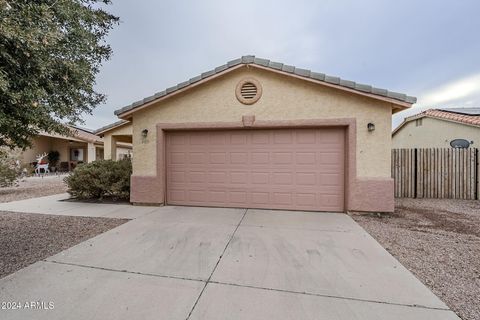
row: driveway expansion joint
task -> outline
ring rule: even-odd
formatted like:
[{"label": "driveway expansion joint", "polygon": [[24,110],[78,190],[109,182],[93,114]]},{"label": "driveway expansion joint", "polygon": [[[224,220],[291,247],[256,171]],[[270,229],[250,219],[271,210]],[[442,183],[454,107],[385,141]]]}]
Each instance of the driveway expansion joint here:
[{"label": "driveway expansion joint", "polygon": [[240,227],[247,228],[260,228],[280,230],[280,229],[291,230],[296,230],[309,231],[318,232],[339,233],[352,233],[355,231],[353,230],[343,230],[323,229],[304,228],[302,227],[292,227],[281,225],[283,226],[272,226],[260,225],[248,224],[244,224]]},{"label": "driveway expansion joint", "polygon": [[205,282],[207,281],[199,279],[184,277],[172,276],[147,273],[138,272],[126,270],[113,269],[109,268],[99,267],[94,266],[63,262],[52,260],[47,260],[45,259],[40,261],[50,263],[52,263],[61,265],[72,266],[91,269],[107,271],[113,272],[126,273],[138,275],[150,276],[170,279],[183,280],[190,281]]},{"label": "driveway expansion joint", "polygon": [[205,284],[190,311],[186,319],[186,320],[190,319],[191,316],[201,297],[207,286],[211,281],[211,279],[220,262],[232,240],[244,219],[249,209],[245,209],[245,210],[241,218],[229,239],[223,250],[216,263]]},{"label": "driveway expansion joint", "polygon": [[338,296],[323,294],[300,291],[297,291],[281,289],[261,287],[250,285],[243,285],[239,284],[222,282],[218,281],[209,281],[209,283],[224,285],[229,286],[240,287],[261,290],[280,292],[284,293],[297,294],[320,297],[353,301],[381,304],[399,306],[414,308],[419,308],[424,309],[444,311],[452,311],[451,309],[447,308],[430,307],[416,304],[406,304],[390,302],[357,298],[352,297]]}]

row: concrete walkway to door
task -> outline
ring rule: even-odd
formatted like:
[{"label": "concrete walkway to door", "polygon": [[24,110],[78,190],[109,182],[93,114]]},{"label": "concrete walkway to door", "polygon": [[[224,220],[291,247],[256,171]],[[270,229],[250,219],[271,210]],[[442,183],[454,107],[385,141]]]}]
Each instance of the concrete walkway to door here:
[{"label": "concrete walkway to door", "polygon": [[148,208],[153,211],[137,215],[136,219],[0,280],[0,296],[3,301],[31,301],[54,302],[54,308],[49,310],[28,309],[16,310],[0,310],[0,319],[209,319],[292,319],[362,319],[403,320],[407,319],[440,320],[460,319],[346,214],[187,207]]}]

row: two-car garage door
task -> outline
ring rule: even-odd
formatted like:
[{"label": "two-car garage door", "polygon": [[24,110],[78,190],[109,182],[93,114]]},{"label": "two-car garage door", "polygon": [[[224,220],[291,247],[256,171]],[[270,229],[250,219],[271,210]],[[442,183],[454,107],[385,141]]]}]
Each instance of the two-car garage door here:
[{"label": "two-car garage door", "polygon": [[333,128],[317,129],[233,130],[203,131],[176,131],[168,132],[166,138],[167,203],[178,205],[218,206],[235,207],[331,211],[344,211],[344,168],[345,138],[343,128]]}]

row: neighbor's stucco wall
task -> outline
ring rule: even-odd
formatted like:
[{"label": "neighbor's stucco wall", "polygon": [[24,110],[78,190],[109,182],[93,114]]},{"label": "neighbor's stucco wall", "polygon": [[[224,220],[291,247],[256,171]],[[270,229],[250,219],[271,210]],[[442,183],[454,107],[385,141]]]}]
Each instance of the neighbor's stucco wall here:
[{"label": "neighbor's stucco wall", "polygon": [[[25,164],[38,161],[36,159],[37,155],[45,153],[49,153],[51,151],[57,151],[60,153],[60,157],[59,162],[66,162],[70,161],[70,148],[87,148],[87,143],[75,141],[73,143],[69,143],[69,140],[50,137],[44,136],[38,136],[33,138],[32,143],[32,147],[27,149],[22,152],[22,163]],[[85,150],[85,162],[87,158],[87,150]]]},{"label": "neighbor's stucco wall", "polygon": [[417,127],[414,119],[407,123],[394,134],[392,138],[392,148],[450,148],[450,141],[458,138],[465,139],[469,141],[473,141],[472,147],[480,148],[480,127],[476,127],[444,120],[424,117],[422,120],[422,125]]},{"label": "neighbor's stucco wall", "polygon": [[29,163],[38,161],[36,159],[37,155],[42,154],[45,152],[51,152],[52,138],[43,136],[38,136],[32,139],[32,147],[25,150],[22,154],[22,163],[26,164]]},{"label": "neighbor's stucco wall", "polygon": [[68,162],[70,159],[69,151],[70,149],[70,145],[68,141],[66,140],[54,139],[56,140],[52,142],[52,151],[55,150],[59,152],[60,153],[60,157],[59,162]]},{"label": "neighbor's stucco wall", "polygon": [[[357,177],[382,178],[390,178],[391,120],[391,107],[389,103],[380,101],[279,74],[258,69],[245,67],[231,72],[171,98],[139,111],[133,114],[133,153],[138,156],[133,157],[133,174],[137,176],[156,176],[156,123],[211,122],[240,122],[243,115],[255,115],[256,120],[284,120],[346,118],[356,118],[357,136]],[[252,105],[243,105],[235,98],[235,89],[238,82],[245,77],[253,77],[259,81],[263,89],[263,94],[260,100]],[[366,130],[368,122],[374,122],[376,129],[373,133]],[[148,129],[148,135],[146,139],[141,138],[142,129]]]}]

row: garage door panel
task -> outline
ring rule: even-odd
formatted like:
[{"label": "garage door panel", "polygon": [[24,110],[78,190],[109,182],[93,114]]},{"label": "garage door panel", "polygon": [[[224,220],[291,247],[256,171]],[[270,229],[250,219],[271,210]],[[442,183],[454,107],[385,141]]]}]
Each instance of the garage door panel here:
[{"label": "garage door panel", "polygon": [[210,134],[209,137],[209,144],[213,146],[222,146],[226,144],[226,137],[225,135],[217,134]]},{"label": "garage door panel", "polygon": [[306,130],[308,129],[301,131],[297,132],[296,137],[296,143],[299,144],[307,144],[309,145],[316,144],[317,139],[316,136],[316,131],[314,130]]},{"label": "garage door panel", "polygon": [[252,145],[254,146],[260,144],[260,145],[269,144],[270,142],[270,135],[266,132],[258,131],[256,131],[252,133],[251,137]]},{"label": "garage door panel", "polygon": [[252,172],[251,175],[251,182],[254,184],[268,184],[270,177],[269,179],[270,174],[267,172]]},{"label": "garage door panel", "polygon": [[233,184],[248,184],[249,179],[248,174],[248,172],[243,172],[239,171],[237,172],[230,172],[230,182]]},{"label": "garage door panel", "polygon": [[213,172],[211,171],[207,174],[209,174],[209,177],[208,182],[213,184],[220,183],[225,183],[227,179],[227,172],[225,171],[217,171]]},{"label": "garage door panel", "polygon": [[234,145],[246,145],[247,143],[247,133],[245,132],[237,132],[230,134],[230,143]]},{"label": "garage door panel", "polygon": [[218,190],[209,190],[209,200],[214,203],[218,203],[220,204],[227,203],[228,201],[228,194],[226,191]]},{"label": "garage door panel", "polygon": [[273,133],[273,140],[274,144],[292,144],[293,139],[292,134],[294,133],[290,130],[279,130]]},{"label": "garage door panel", "polygon": [[233,152],[231,153],[230,154],[230,164],[243,164],[247,165],[249,156],[247,152]]},{"label": "garage door panel", "polygon": [[230,191],[229,203],[235,204],[241,206],[246,203],[248,202],[247,195],[247,191]]},{"label": "garage door panel", "polygon": [[322,129],[242,130],[202,132],[177,132],[167,133],[167,203],[172,204],[245,207],[311,210],[343,211],[344,195],[344,131],[339,128]]},{"label": "garage door panel", "polygon": [[295,159],[296,157],[296,164],[299,165],[313,165],[316,163],[317,159],[316,153],[314,152],[296,152]]},{"label": "garage door panel", "polygon": [[251,155],[251,163],[254,164],[269,164],[270,154],[267,152],[252,152]]}]

